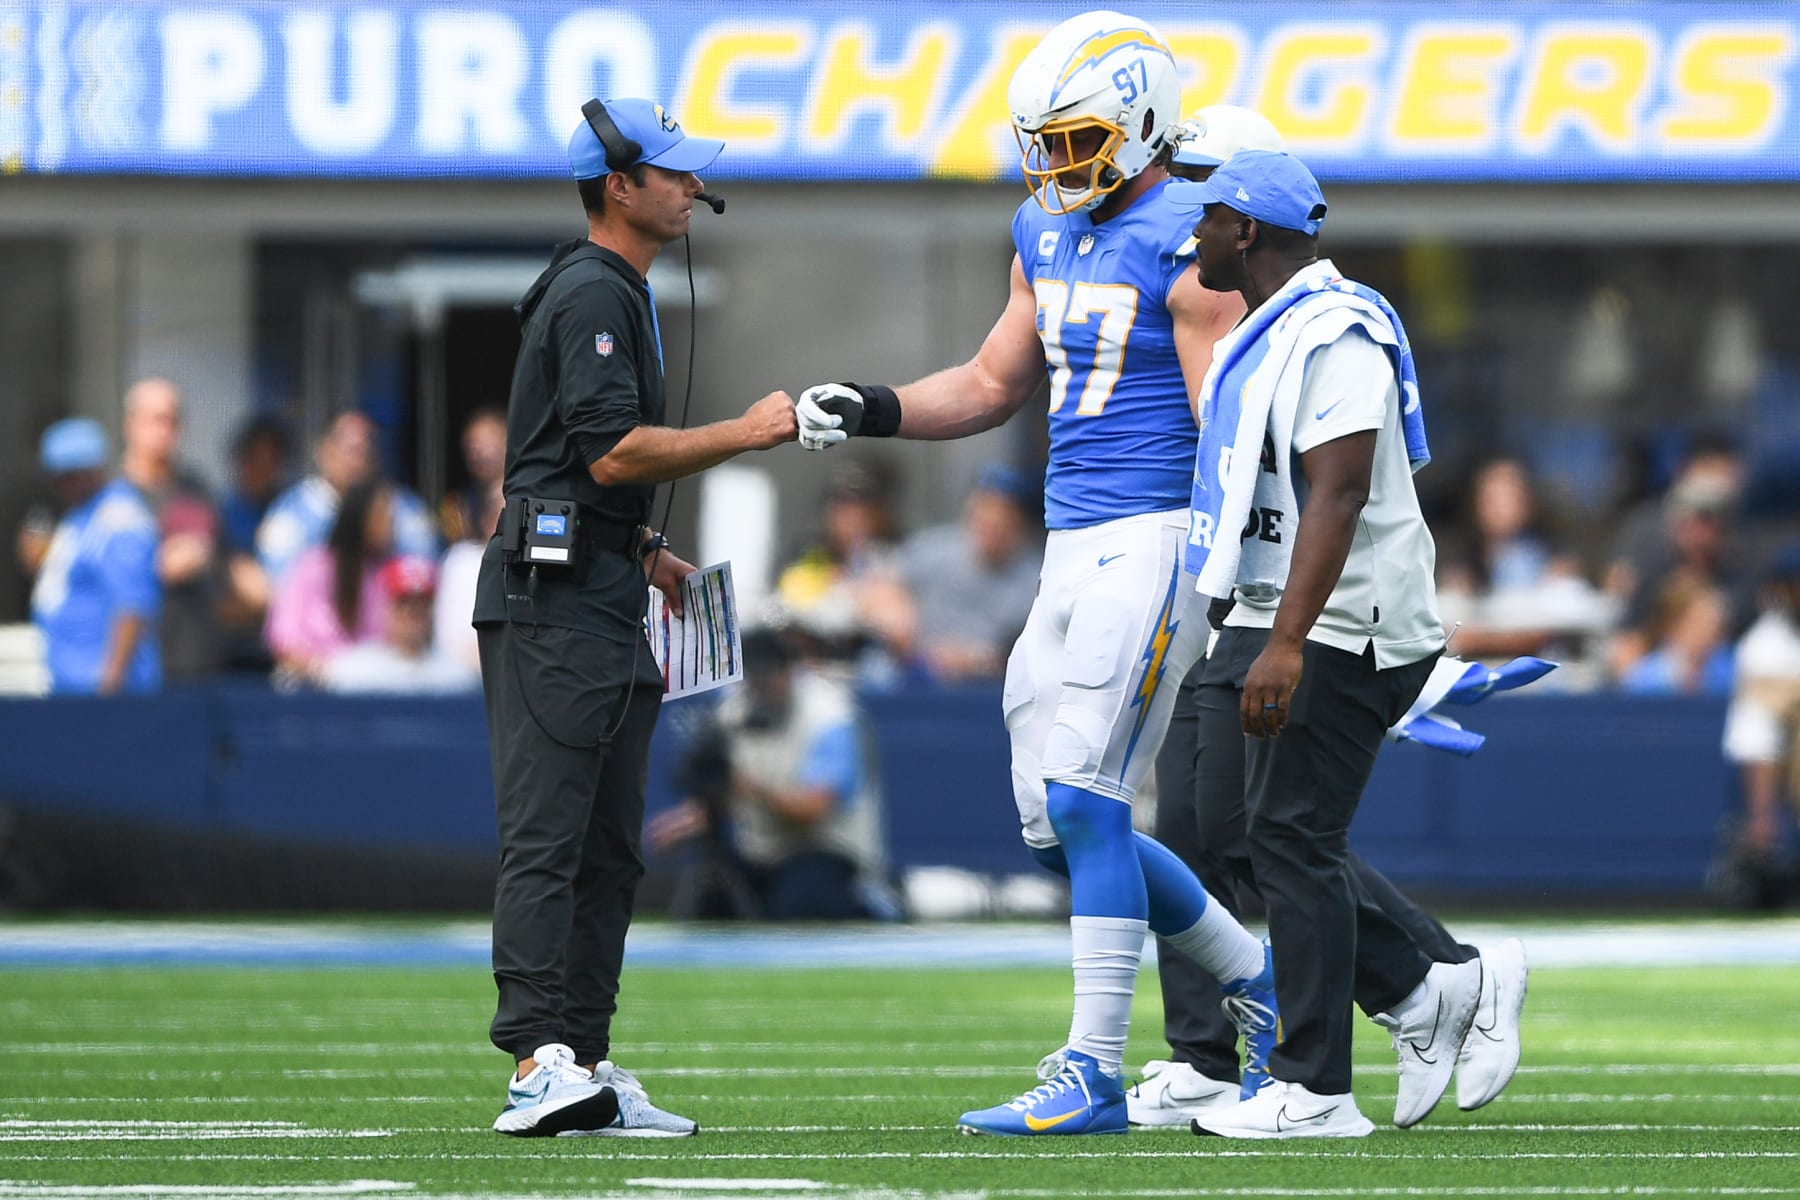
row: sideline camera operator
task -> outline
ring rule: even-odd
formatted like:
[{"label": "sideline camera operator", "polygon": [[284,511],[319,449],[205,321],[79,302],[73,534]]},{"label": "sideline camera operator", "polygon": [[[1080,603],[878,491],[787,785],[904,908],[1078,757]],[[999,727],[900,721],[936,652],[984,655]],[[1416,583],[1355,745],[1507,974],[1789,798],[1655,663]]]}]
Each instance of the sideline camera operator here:
[{"label": "sideline camera operator", "polygon": [[641,98],[587,103],[567,149],[588,224],[587,238],[563,244],[518,306],[523,335],[508,402],[504,516],[483,557],[475,609],[497,798],[500,859],[493,923],[493,966],[499,997],[490,1037],[518,1063],[496,1131],[521,1136],[549,1136],[566,1131],[637,1136],[693,1134],[696,1123],[652,1106],[635,1078],[608,1061],[623,949],[638,880],[648,750],[664,687],[642,630],[647,576],[679,612],[679,583],[691,570],[648,525],[655,485],[696,473],[740,454],[796,440],[793,399],[776,391],[737,418],[690,430],[666,427],[661,333],[647,275],[660,248],[687,235],[694,201],[712,202],[696,173],[711,166],[724,144],[686,135],[662,107]]}]

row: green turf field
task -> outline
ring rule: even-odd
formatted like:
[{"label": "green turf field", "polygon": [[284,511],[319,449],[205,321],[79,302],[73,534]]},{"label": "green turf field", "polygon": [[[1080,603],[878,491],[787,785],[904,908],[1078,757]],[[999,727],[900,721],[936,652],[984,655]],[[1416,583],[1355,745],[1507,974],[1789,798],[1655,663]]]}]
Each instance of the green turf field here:
[{"label": "green turf field", "polygon": [[[1381,1032],[1365,1024],[1357,1050],[1359,1102],[1379,1127],[1373,1138],[1339,1143],[1232,1143],[1171,1131],[1098,1139],[984,1140],[956,1135],[953,1121],[964,1108],[1000,1102],[1032,1083],[1031,1066],[1065,1034],[1068,989],[1061,971],[633,969],[614,1051],[662,1103],[703,1123],[696,1140],[511,1140],[487,1131],[501,1101],[507,1063],[483,1041],[491,988],[479,970],[10,969],[0,979],[5,1071],[0,1074],[0,1196],[452,1194],[491,1196],[1359,1196],[1800,1195],[1800,968],[1536,970],[1526,1010],[1526,1065],[1502,1099],[1477,1114],[1458,1113],[1450,1099],[1418,1130],[1392,1130],[1393,1062]],[[1129,1062],[1162,1054],[1155,976],[1145,973]]]}]

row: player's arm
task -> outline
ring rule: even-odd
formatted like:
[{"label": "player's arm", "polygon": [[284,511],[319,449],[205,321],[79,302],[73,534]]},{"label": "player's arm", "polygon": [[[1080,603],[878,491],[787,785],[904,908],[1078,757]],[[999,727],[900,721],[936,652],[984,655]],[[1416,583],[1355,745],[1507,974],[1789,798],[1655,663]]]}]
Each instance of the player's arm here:
[{"label": "player's arm", "polygon": [[861,384],[826,384],[807,389],[797,407],[802,445],[819,450],[853,436],[894,436],[922,440],[947,440],[968,436],[1003,424],[1031,398],[1043,379],[1044,357],[1036,325],[1037,302],[1015,255],[1007,305],[975,356],[968,362],[935,373],[897,389]]},{"label": "player's arm", "polygon": [[1173,337],[1191,407],[1198,422],[1201,385],[1211,365],[1214,345],[1244,316],[1244,304],[1240,293],[1211,291],[1200,283],[1197,264],[1190,264],[1179,276],[1168,292],[1167,307],[1173,321]]}]

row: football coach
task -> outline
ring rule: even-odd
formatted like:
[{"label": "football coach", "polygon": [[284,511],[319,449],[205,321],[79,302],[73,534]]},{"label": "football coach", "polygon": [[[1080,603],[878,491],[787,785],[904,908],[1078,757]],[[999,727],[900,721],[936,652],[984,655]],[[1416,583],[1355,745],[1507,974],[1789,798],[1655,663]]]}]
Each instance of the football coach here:
[{"label": "football coach", "polygon": [[504,515],[484,554],[474,607],[494,775],[500,855],[493,920],[493,969],[499,996],[490,1038],[517,1063],[495,1130],[520,1137],[567,1132],[643,1137],[693,1135],[697,1124],[653,1106],[636,1078],[610,1061],[610,1023],[616,1007],[625,938],[642,870],[640,848],[648,754],[664,688],[643,629],[649,581],[679,610],[679,581],[693,571],[648,524],[655,486],[797,438],[793,400],[771,392],[739,417],[689,430],[667,427],[659,320],[647,276],[661,247],[686,235],[705,171],[724,149],[721,141],[687,136],[661,106],[640,98],[587,103],[567,146],[570,165],[587,221],[587,235],[557,247],[547,267],[517,306],[523,332],[508,401]]}]

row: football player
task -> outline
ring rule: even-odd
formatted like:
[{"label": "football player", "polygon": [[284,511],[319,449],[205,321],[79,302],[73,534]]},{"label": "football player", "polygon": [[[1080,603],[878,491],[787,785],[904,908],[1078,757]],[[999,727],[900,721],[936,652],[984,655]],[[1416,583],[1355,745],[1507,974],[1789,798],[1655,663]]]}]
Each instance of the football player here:
[{"label": "football player", "polygon": [[1177,685],[1206,644],[1207,624],[1182,564],[1197,431],[1189,406],[1210,364],[1211,346],[1244,313],[1240,298],[1203,289],[1185,246],[1200,213],[1166,198],[1166,162],[1179,114],[1179,86],[1174,59],[1158,34],[1142,21],[1104,10],[1072,18],[1055,29],[1024,60],[1010,82],[1008,100],[1030,194],[1013,219],[1014,259],[1008,303],[973,360],[901,387],[833,383],[809,388],[797,406],[801,444],[817,451],[855,435],[950,440],[1003,424],[1035,394],[1048,370],[1050,451],[1045,490],[1048,537],[1038,599],[1008,663],[1003,706],[1024,840],[1039,862],[1070,877],[1075,1002],[1068,1043],[1038,1065],[1042,1084],[1006,1104],[962,1115],[964,1132],[1008,1135],[1124,1133],[1128,1122],[1120,1074],[1134,983],[1147,926],[1220,979],[1225,1005],[1246,1040],[1245,1094],[1267,1079],[1260,1069],[1276,1036],[1273,976],[1267,952],[1166,848],[1132,830],[1130,802],[1158,753]]}]

